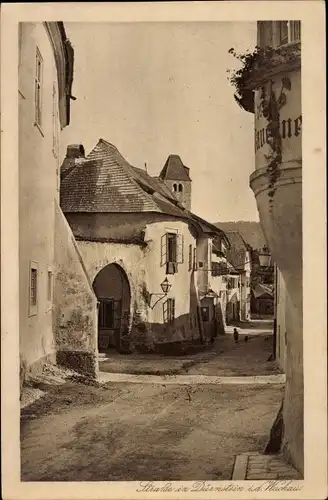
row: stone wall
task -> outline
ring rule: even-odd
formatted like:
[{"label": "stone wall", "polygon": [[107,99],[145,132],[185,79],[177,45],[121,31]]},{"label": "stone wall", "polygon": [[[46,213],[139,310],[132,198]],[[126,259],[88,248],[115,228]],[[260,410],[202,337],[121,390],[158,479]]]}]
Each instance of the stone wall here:
[{"label": "stone wall", "polygon": [[[186,344],[202,341],[202,330],[199,317],[199,305],[196,285],[197,275],[189,266],[189,246],[195,247],[196,241],[187,223],[177,220],[155,220],[156,216],[146,214],[145,218],[155,218],[147,224],[143,221],[145,243],[92,241],[79,240],[78,244],[82,254],[91,283],[102,269],[113,263],[122,268],[128,280],[131,295],[130,300],[129,323],[124,334],[123,350],[138,350],[146,352],[160,350],[164,344]],[[166,266],[161,264],[161,247],[162,237],[168,231],[176,231],[183,236],[184,255],[182,261],[178,265],[178,273],[166,275]],[[78,217],[70,218],[75,231],[80,235],[85,234],[90,226],[90,218],[88,214],[85,224],[81,213]],[[175,299],[175,322],[167,324],[164,319],[163,309],[166,299]],[[133,214],[129,225],[130,214],[125,214],[126,228],[132,227],[136,228],[142,224],[142,220],[138,220]],[[171,287],[166,297],[162,293],[161,284],[166,277],[170,283]],[[101,234],[105,238],[106,225],[102,225]],[[94,237],[94,225],[92,221],[91,230]]]},{"label": "stone wall", "polygon": [[53,328],[54,332],[57,363],[89,376],[95,377],[98,369],[97,352],[97,301],[86,272],[82,258],[70,228],[60,208],[56,205],[55,230],[55,253],[56,271],[54,293]]}]

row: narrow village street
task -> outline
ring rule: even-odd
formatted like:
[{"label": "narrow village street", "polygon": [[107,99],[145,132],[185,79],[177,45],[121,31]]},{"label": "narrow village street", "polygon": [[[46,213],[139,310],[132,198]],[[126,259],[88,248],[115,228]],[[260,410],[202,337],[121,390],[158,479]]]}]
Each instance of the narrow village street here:
[{"label": "narrow village street", "polygon": [[[4,280],[15,288],[5,296],[3,336],[6,379],[17,387],[4,399],[8,429],[3,432],[7,471],[7,498],[22,498],[31,494],[27,482],[50,482],[50,497],[57,498],[56,482],[74,482],[73,497],[78,494],[78,482],[96,482],[219,481],[215,491],[259,494],[266,491],[300,491],[304,485],[289,486],[289,481],[312,478],[303,443],[310,443],[317,463],[321,461],[323,443],[318,370],[326,352],[317,343],[322,327],[314,308],[303,307],[305,283],[303,246],[302,127],[302,18],[280,16],[281,20],[252,20],[209,14],[198,16],[199,5],[182,20],[159,3],[144,23],[142,9],[132,21],[104,15],[99,22],[76,22],[72,19],[28,21],[28,15],[11,19],[8,33],[17,28],[18,55],[12,79],[18,99],[17,168],[2,192],[11,194],[16,176],[19,181],[5,213],[14,214],[18,230],[11,236],[11,221],[4,217],[5,249]],[[311,417],[318,419],[310,435],[304,405],[306,334],[310,324],[314,363],[311,397]],[[281,481],[288,483],[276,486],[238,486],[238,481]],[[17,445],[12,427],[19,398],[20,434]],[[11,450],[20,451],[20,470],[15,472]],[[13,109],[7,103],[4,115],[11,124]],[[320,229],[311,235],[311,249],[316,235],[323,235]],[[319,142],[312,149],[320,159]],[[9,159],[14,145],[9,141]],[[144,492],[136,489],[131,498]],[[154,12],[163,7],[163,16]]]},{"label": "narrow village street", "polygon": [[[240,331],[240,342],[234,345],[231,333],[219,337],[212,350],[182,357],[155,359],[154,355],[141,365],[139,355],[123,356],[117,354],[100,363],[100,384],[87,385],[73,378],[61,384],[38,384],[39,390],[46,392],[42,397],[22,410],[21,442],[22,480],[27,481],[190,480],[231,480],[236,455],[248,452],[263,452],[272,425],[280,405],[283,392],[282,376],[274,362],[268,361],[272,348],[272,335],[269,324],[259,323]],[[124,381],[128,373],[141,377],[146,377],[146,381]],[[114,382],[105,381],[115,376],[122,380]],[[222,377],[218,383],[212,382],[216,375]],[[243,377],[236,381],[231,384],[231,377]],[[262,375],[262,380],[254,381],[255,375]],[[243,341],[245,333],[249,337],[248,342]]]}]

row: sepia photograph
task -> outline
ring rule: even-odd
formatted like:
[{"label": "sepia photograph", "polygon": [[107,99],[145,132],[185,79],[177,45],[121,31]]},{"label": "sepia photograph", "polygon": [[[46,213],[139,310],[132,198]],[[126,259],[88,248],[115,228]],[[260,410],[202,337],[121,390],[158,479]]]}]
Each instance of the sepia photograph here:
[{"label": "sepia photograph", "polygon": [[[122,21],[52,18],[17,22],[17,82],[18,106],[17,147],[18,329],[16,358],[18,362],[20,483],[135,482],[139,498],[157,493],[202,493],[253,491],[299,493],[306,475],[303,331],[304,254],[302,158],[304,151],[302,124],[303,94],[303,18],[259,17],[254,9],[252,20]],[[186,489],[172,486],[185,481]]]}]

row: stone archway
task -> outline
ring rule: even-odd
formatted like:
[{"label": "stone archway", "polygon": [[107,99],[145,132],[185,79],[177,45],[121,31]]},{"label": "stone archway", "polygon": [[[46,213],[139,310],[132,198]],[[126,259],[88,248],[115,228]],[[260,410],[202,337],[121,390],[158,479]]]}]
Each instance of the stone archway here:
[{"label": "stone archway", "polygon": [[130,323],[131,291],[129,282],[126,274],[122,267],[115,263],[112,263],[107,265],[98,272],[93,282],[93,288],[98,300],[98,348],[101,353],[113,347],[120,351],[124,348],[124,343],[123,339],[128,336],[130,328]]}]

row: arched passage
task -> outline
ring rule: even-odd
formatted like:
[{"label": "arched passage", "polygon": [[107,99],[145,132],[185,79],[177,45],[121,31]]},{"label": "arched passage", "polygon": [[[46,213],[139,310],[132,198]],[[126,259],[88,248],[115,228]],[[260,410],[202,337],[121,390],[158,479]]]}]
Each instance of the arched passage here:
[{"label": "arched passage", "polygon": [[128,334],[130,317],[131,293],[129,282],[125,272],[118,264],[111,263],[99,271],[94,280],[93,284],[93,288],[98,300],[98,345],[99,351],[103,351],[111,347],[115,347],[119,351],[121,347],[122,336]]}]

